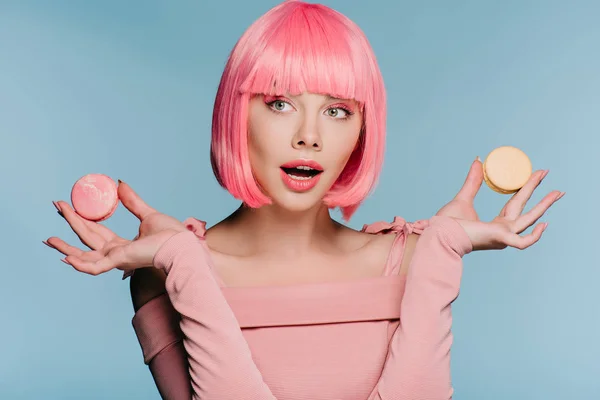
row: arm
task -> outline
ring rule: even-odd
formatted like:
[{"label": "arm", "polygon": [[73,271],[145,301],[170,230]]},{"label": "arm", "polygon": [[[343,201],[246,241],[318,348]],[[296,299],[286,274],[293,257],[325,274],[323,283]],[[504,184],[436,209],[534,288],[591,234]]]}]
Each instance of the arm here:
[{"label": "arm", "polygon": [[452,398],[453,391],[450,370],[450,350],[452,342],[451,325],[452,325],[451,304],[458,296],[462,270],[462,256],[472,251],[471,242],[462,227],[455,221],[447,217],[432,217],[430,223],[414,246],[414,252],[408,268],[406,287],[401,308],[401,322],[391,341],[387,360],[380,379],[370,398],[372,400],[405,400],[412,399],[447,400]]},{"label": "arm", "polygon": [[209,267],[209,260],[205,243],[193,233],[188,231],[179,233],[170,238],[159,250],[154,257],[154,266],[167,274],[166,289],[174,308],[181,316],[180,326],[184,338],[183,343],[188,356],[194,398],[205,400],[276,400],[264,381],[252,358],[251,353],[240,327]]},{"label": "arm", "polygon": [[148,365],[162,399],[170,400],[188,400],[192,398],[192,392],[188,368],[187,355],[183,346],[181,332],[179,328],[179,316],[170,303],[166,294],[164,273],[153,268],[144,268],[138,270],[132,275],[130,285],[131,295],[135,313],[133,324],[144,355],[144,361]]},{"label": "arm", "polygon": [[[470,241],[460,226],[450,218],[434,217],[417,242],[410,265],[401,312],[402,321],[393,338],[385,368],[371,399],[377,400],[426,398],[435,400],[451,398],[449,352],[452,339],[450,305],[457,296],[462,272],[462,256],[471,250]],[[154,258],[154,265],[167,273],[166,288],[173,306],[182,317],[180,325],[184,336],[184,343],[189,359],[194,394],[200,399],[221,399],[274,400],[274,396],[265,383],[252,359],[250,351],[237,322],[210,270],[208,254],[201,240],[191,232],[183,232],[174,236],[163,245]]]}]

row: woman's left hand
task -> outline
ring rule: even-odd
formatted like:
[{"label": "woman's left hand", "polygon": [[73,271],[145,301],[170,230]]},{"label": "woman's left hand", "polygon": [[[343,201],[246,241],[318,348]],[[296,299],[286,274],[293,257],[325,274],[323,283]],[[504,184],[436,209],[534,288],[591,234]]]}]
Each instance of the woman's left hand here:
[{"label": "woman's left hand", "polygon": [[537,224],[531,233],[521,236],[520,234],[536,223],[554,203],[563,196],[565,192],[555,191],[551,192],[529,211],[523,214],[523,210],[535,190],[548,173],[548,171],[541,170],[534,172],[528,181],[505,205],[496,218],[489,222],[484,222],[480,220],[474,208],[474,200],[483,182],[483,166],[478,157],[473,163],[463,186],[455,197],[435,214],[454,218],[465,230],[471,241],[474,250],[495,250],[510,247],[521,249],[528,248],[538,241],[548,224],[544,223]]}]

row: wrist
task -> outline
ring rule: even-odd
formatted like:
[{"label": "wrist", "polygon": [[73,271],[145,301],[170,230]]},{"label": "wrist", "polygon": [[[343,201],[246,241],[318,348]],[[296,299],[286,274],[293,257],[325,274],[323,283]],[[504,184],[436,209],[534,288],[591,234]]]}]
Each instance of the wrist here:
[{"label": "wrist", "polygon": [[186,229],[180,230],[170,230],[170,229],[164,232],[164,237],[162,237],[160,243],[152,259],[152,265],[156,268],[162,270],[168,274],[173,262],[174,258],[191,249],[193,252],[199,241],[198,237],[192,232]]},{"label": "wrist", "polygon": [[438,229],[442,239],[461,257],[473,251],[474,249],[472,238],[468,230],[462,222],[469,222],[469,221],[447,216],[433,216],[430,221],[430,226]]}]

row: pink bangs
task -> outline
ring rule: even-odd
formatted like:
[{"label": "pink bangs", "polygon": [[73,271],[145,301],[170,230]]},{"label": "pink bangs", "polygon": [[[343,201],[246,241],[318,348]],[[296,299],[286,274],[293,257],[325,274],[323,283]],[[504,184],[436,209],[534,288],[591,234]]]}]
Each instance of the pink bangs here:
[{"label": "pink bangs", "polygon": [[367,88],[357,82],[365,82],[369,76],[369,67],[364,57],[357,57],[361,51],[361,44],[353,37],[346,34],[351,28],[341,15],[330,9],[317,5],[308,5],[298,2],[293,9],[291,5],[269,16],[276,18],[271,29],[262,31],[258,41],[259,46],[255,46],[247,52],[243,63],[250,68],[240,88],[240,92],[278,95],[289,94],[296,95],[306,92],[326,94],[341,98],[350,99],[363,103],[367,97]]},{"label": "pink bangs", "polygon": [[239,40],[232,52],[226,66],[216,98],[213,119],[211,158],[217,181],[235,197],[243,201],[250,207],[258,207],[270,203],[270,199],[262,193],[252,174],[248,157],[247,136],[247,107],[250,98],[256,94],[283,95],[289,93],[293,95],[309,92],[356,100],[364,109],[364,123],[358,147],[350,158],[343,172],[323,201],[330,207],[340,207],[347,221],[376,184],[383,159],[385,136],[386,99],[383,81],[373,52],[361,30],[351,21],[341,14],[325,6],[292,0],[276,6],[254,23]]}]

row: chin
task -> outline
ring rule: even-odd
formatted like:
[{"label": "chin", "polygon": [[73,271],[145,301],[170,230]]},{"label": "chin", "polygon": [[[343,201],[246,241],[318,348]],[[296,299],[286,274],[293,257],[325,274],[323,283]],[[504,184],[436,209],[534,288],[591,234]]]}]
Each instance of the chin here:
[{"label": "chin", "polygon": [[314,209],[323,205],[323,199],[327,192],[328,182],[322,181],[309,190],[297,191],[292,190],[280,181],[274,184],[266,190],[267,194],[272,201],[272,206],[291,212],[305,212]]},{"label": "chin", "polygon": [[306,212],[322,205],[324,194],[307,192],[301,193],[296,193],[287,191],[282,193],[280,192],[271,197],[273,206],[277,207],[290,212]]}]

